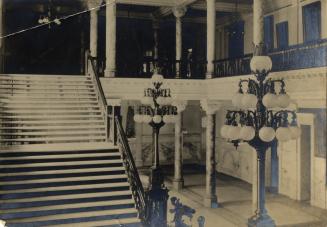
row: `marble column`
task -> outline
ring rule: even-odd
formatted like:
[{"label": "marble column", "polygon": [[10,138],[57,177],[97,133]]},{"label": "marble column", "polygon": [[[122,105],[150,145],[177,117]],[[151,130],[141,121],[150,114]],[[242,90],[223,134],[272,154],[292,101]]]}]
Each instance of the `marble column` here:
[{"label": "marble column", "polygon": [[254,45],[258,45],[259,43],[264,42],[264,1],[266,0],[254,0],[253,3],[253,41]]},{"label": "marble column", "polygon": [[108,99],[107,102],[109,107],[110,113],[109,112],[110,118],[110,122],[108,122],[109,128],[109,141],[115,144],[117,140],[117,127],[115,123],[115,118],[116,116],[121,117],[121,100],[119,99]]},{"label": "marble column", "polygon": [[[0,39],[0,73],[3,73],[4,65],[4,39]],[[0,36],[3,36],[4,32],[3,33],[4,27],[4,23],[3,8],[3,4],[4,0],[0,0]]]},{"label": "marble column", "polygon": [[[143,123],[139,123],[135,122],[135,132],[136,142],[135,159],[135,163],[137,167],[139,167],[143,166],[142,153],[142,147]],[[134,106],[135,110],[137,109],[137,106]]]},{"label": "marble column", "polygon": [[176,18],[176,40],[175,44],[176,48],[176,73],[175,77],[178,78],[182,77],[181,76],[181,66],[180,62],[182,57],[182,23],[181,18],[185,15],[186,11],[186,7],[182,7],[178,6],[179,7],[174,7],[172,11],[173,11],[173,13]]},{"label": "marble column", "polygon": [[153,58],[156,60],[158,60],[158,38],[159,26],[159,22],[156,18],[153,22],[153,27],[154,43],[153,54]]},{"label": "marble column", "polygon": [[99,8],[102,2],[102,0],[93,0],[87,2],[88,6],[88,8],[90,11],[90,55],[93,57],[97,57],[97,52],[98,34],[98,14]]},{"label": "marble column", "polygon": [[206,78],[209,79],[213,77],[214,71],[214,66],[213,62],[215,59],[215,38],[216,28],[215,30],[216,22],[216,8],[215,4],[216,0],[207,0],[207,67]]},{"label": "marble column", "polygon": [[106,62],[105,77],[115,77],[116,67],[116,0],[106,0],[106,52]]},{"label": "marble column", "polygon": [[176,101],[173,105],[177,107],[177,119],[175,125],[175,145],[174,166],[174,172],[173,187],[178,191],[182,189],[184,185],[183,172],[183,153],[182,155],[183,149],[183,135],[182,112],[185,110],[187,103],[186,101],[180,101],[177,103]]},{"label": "marble column", "polygon": [[276,139],[272,144],[271,149],[271,181],[270,185],[269,192],[276,194],[278,193],[279,175],[279,160],[277,151],[278,147],[278,143]]},{"label": "marble column", "polygon": [[205,207],[214,208],[218,208],[219,206],[216,191],[216,168],[215,145],[215,130],[216,132],[215,125],[215,112],[219,109],[221,105],[220,103],[212,102],[208,100],[202,100],[201,105],[202,109],[206,112],[206,150],[206,190],[205,194],[204,203]]}]

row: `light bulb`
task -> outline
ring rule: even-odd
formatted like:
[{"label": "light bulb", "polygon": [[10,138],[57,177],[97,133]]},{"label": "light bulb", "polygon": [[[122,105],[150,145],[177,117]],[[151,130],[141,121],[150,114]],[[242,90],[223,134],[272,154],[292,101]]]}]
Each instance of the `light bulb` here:
[{"label": "light bulb", "polygon": [[271,127],[262,127],[259,131],[259,136],[262,141],[267,142],[271,142],[275,137],[275,130]]},{"label": "light bulb", "polygon": [[156,100],[159,105],[165,105],[165,99],[164,101],[165,98],[161,96],[159,96]]},{"label": "light bulb", "polygon": [[239,138],[240,134],[240,127],[236,126],[231,126],[229,130],[228,131],[228,138],[231,140],[238,140],[240,137]]},{"label": "light bulb", "polygon": [[152,121],[152,117],[149,115],[143,115],[143,119],[142,119],[144,123],[150,123]]},{"label": "light bulb", "polygon": [[151,105],[153,102],[153,97],[145,96],[143,98],[142,96],[141,103],[144,105]]},{"label": "light bulb", "polygon": [[240,93],[236,93],[233,97],[232,99],[232,103],[234,107],[238,108],[242,108],[242,99],[244,95],[245,94]]},{"label": "light bulb", "polygon": [[247,109],[250,108],[256,108],[257,102],[258,101],[256,96],[254,94],[250,94],[248,93],[244,95],[242,99],[242,104],[243,108]]},{"label": "light bulb", "polygon": [[263,103],[266,108],[273,108],[277,106],[277,95],[276,95],[272,93],[268,93],[265,95],[264,96],[262,100]]},{"label": "light bulb", "polygon": [[272,62],[270,57],[268,56],[253,56],[250,63],[250,67],[252,71],[253,72],[258,73],[267,72],[271,70],[272,68]]},{"label": "light bulb", "polygon": [[277,102],[279,107],[283,108],[287,108],[288,107],[290,103],[290,99],[289,95],[285,94],[279,94],[277,98]]},{"label": "light bulb", "polygon": [[164,77],[162,75],[158,74],[153,74],[153,76],[151,78],[151,82],[154,83],[162,83],[164,79]]},{"label": "light bulb", "polygon": [[242,128],[241,126],[240,134],[240,138],[244,140],[249,141],[253,139],[255,135],[255,129],[251,126],[243,126]]},{"label": "light bulb", "polygon": [[155,115],[155,117],[154,115],[152,119],[153,121],[153,122],[157,124],[161,122],[162,120],[162,119],[161,115]]},{"label": "light bulb", "polygon": [[291,139],[298,139],[300,137],[301,133],[301,129],[297,126],[293,126],[289,127],[289,129],[291,133]]},{"label": "light bulb", "polygon": [[291,132],[288,127],[281,127],[277,129],[276,132],[276,138],[280,141],[284,142],[285,141],[289,141],[291,138]]},{"label": "light bulb", "polygon": [[229,130],[231,126],[229,125],[223,125],[220,130],[220,133],[223,138],[228,139],[229,137]]},{"label": "light bulb", "polygon": [[142,123],[143,121],[143,116],[139,114],[135,114],[134,117],[134,121],[138,123]]}]

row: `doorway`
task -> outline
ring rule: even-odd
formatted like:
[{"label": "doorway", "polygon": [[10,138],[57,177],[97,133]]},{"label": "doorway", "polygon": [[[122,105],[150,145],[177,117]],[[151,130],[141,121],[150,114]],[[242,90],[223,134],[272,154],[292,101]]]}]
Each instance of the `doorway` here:
[{"label": "doorway", "polygon": [[310,144],[311,138],[311,127],[308,125],[301,125],[301,129],[300,150],[299,148],[300,156],[300,196],[299,200],[306,201],[310,201],[311,195],[311,142]]}]

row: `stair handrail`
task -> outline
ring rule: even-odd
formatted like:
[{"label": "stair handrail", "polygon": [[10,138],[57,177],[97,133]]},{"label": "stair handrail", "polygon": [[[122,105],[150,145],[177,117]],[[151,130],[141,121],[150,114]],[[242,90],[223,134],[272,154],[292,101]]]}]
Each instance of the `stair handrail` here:
[{"label": "stair handrail", "polygon": [[101,109],[102,108],[105,120],[106,134],[106,138],[108,141],[109,137],[109,108],[104,92],[102,88],[97,69],[96,62],[96,58],[91,56],[88,52],[87,54],[87,58],[89,63],[90,63],[91,67],[88,67],[88,74],[91,78],[95,87],[98,97],[98,99],[101,105]]},{"label": "stair handrail", "polygon": [[127,137],[123,129],[121,121],[119,117],[115,117],[115,123],[117,127],[117,143],[122,154],[122,158],[125,166],[131,188],[136,205],[136,207],[139,213],[139,217],[142,221],[143,223],[147,223],[147,220],[146,195],[141,181],[139,175],[137,168],[135,164],[133,156],[131,152]]}]

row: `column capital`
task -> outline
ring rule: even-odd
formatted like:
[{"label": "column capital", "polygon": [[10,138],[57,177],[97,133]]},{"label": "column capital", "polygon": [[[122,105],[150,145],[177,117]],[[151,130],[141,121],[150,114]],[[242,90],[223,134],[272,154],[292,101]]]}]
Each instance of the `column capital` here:
[{"label": "column capital", "polygon": [[176,6],[172,8],[172,11],[174,15],[176,18],[180,18],[184,16],[187,10],[188,9],[184,6]]},{"label": "column capital", "polygon": [[117,3],[117,0],[103,0],[107,3],[106,4],[114,3],[113,4]]},{"label": "column capital", "polygon": [[96,7],[100,7],[101,3],[102,5],[103,0],[88,0],[87,2],[87,6],[89,10],[94,9],[94,10],[98,10],[100,9]]},{"label": "column capital", "polygon": [[110,106],[121,106],[121,99],[107,99],[107,104]]},{"label": "column capital", "polygon": [[210,100],[204,99],[200,101],[201,108],[208,114],[213,114],[221,108],[222,104],[223,103],[215,100]]},{"label": "column capital", "polygon": [[177,112],[180,113],[184,111],[187,105],[187,100],[174,100],[172,105],[177,107]]}]

